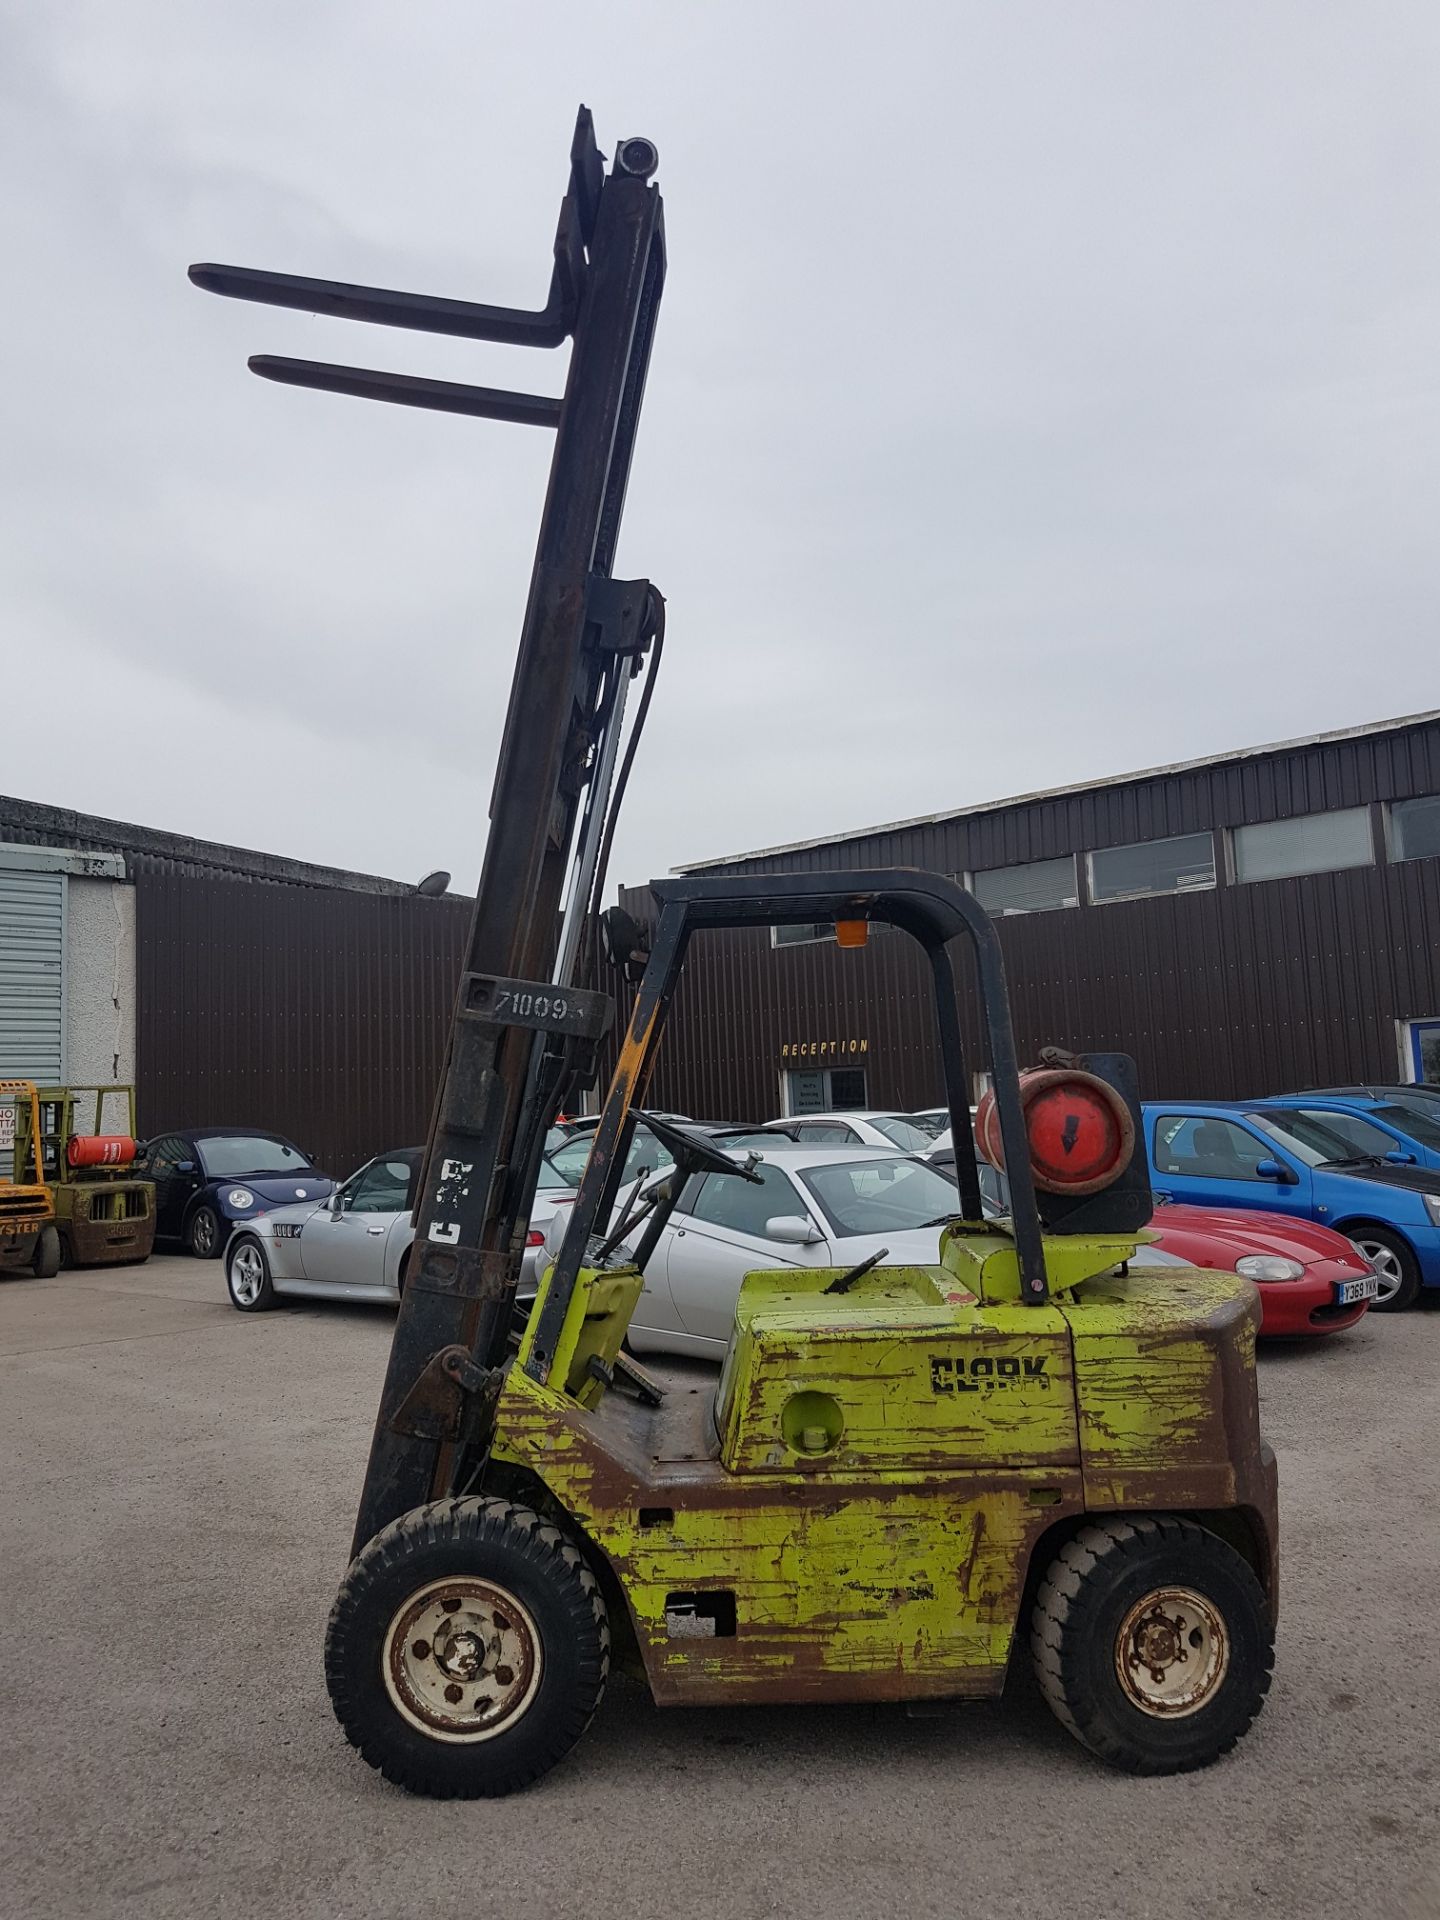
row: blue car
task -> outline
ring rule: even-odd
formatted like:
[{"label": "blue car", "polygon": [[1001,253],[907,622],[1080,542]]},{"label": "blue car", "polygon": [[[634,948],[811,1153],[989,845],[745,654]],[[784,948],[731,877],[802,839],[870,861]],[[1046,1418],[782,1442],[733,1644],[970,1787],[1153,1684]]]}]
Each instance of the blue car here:
[{"label": "blue car", "polygon": [[1422,1287],[1440,1287],[1440,1170],[1355,1153],[1348,1139],[1300,1113],[1257,1103],[1241,1108],[1212,1102],[1147,1102],[1142,1110],[1154,1189],[1158,1196],[1184,1203],[1300,1216],[1341,1231],[1363,1252],[1380,1278],[1375,1310],[1395,1310],[1411,1305]]},{"label": "blue car", "polygon": [[1418,1102],[1412,1106],[1380,1095],[1309,1093],[1270,1097],[1255,1104],[1255,1111],[1290,1111],[1319,1124],[1349,1141],[1353,1155],[1376,1157],[1391,1164],[1411,1164],[1440,1170],[1440,1109],[1429,1113]]}]

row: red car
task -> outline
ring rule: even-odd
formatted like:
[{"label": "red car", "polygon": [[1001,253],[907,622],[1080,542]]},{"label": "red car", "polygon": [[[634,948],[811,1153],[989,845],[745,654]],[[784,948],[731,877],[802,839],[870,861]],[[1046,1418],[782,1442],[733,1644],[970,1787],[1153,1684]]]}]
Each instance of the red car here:
[{"label": "red car", "polygon": [[1240,1273],[1255,1282],[1262,1301],[1262,1335],[1269,1336],[1332,1333],[1351,1326],[1364,1315],[1379,1286],[1375,1274],[1353,1243],[1334,1230],[1296,1217],[1168,1204],[1157,1207],[1151,1225],[1158,1247],[1192,1265]]}]

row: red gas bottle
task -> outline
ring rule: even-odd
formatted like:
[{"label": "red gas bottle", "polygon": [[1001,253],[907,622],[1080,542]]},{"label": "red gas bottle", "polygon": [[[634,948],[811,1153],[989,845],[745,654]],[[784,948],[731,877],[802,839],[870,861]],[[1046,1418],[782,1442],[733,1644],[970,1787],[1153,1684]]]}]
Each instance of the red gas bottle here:
[{"label": "red gas bottle", "polygon": [[[1019,1082],[1034,1184],[1042,1191],[1076,1197],[1101,1191],[1119,1178],[1129,1164],[1135,1145],[1134,1122],[1120,1091],[1094,1075],[1072,1068],[1022,1071]],[[978,1107],[975,1124],[976,1145],[986,1161],[1000,1172],[1006,1169],[994,1092],[988,1089]]]},{"label": "red gas bottle", "polygon": [[67,1151],[68,1163],[73,1167],[125,1165],[133,1162],[137,1154],[137,1142],[130,1136],[77,1136],[69,1139]]}]

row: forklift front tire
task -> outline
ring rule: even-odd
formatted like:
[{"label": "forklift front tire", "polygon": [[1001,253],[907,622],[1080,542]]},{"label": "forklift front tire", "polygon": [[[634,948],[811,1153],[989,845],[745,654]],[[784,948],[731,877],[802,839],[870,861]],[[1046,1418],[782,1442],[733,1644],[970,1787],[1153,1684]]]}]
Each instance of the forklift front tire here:
[{"label": "forklift front tire", "polygon": [[1228,1543],[1176,1515],[1092,1522],[1064,1546],[1042,1579],[1033,1608],[1031,1643],[1037,1682],[1057,1717],[1080,1742],[1115,1767],[1136,1774],[1169,1774],[1206,1766],[1231,1749],[1257,1717],[1271,1680],[1273,1632],[1265,1596],[1251,1567]]},{"label": "forklift front tire", "polygon": [[577,1547],[533,1511],[496,1498],[442,1500],[404,1514],[375,1537],[353,1561],[330,1613],[324,1663],[332,1705],[347,1738],[366,1761],[396,1786],[436,1798],[499,1797],[525,1788],[563,1760],[584,1732],[602,1699],[609,1666],[609,1630],[601,1590]]},{"label": "forklift front tire", "polygon": [[35,1278],[53,1278],[60,1270],[62,1252],[60,1236],[57,1228],[53,1225],[47,1225],[40,1230],[31,1269]]}]

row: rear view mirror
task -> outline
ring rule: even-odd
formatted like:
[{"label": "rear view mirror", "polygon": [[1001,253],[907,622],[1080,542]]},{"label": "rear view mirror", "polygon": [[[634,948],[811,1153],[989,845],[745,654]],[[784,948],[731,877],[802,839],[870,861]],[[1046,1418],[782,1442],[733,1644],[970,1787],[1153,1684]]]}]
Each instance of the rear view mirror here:
[{"label": "rear view mirror", "polygon": [[193,1174],[196,1170],[196,1163],[192,1160],[182,1160],[176,1163],[176,1173],[183,1175]]},{"label": "rear view mirror", "polygon": [[602,951],[607,961],[631,980],[637,980],[643,972],[647,953],[646,939],[643,929],[625,909],[617,905],[602,912],[599,918]]},{"label": "rear view mirror", "polygon": [[819,1243],[823,1237],[810,1221],[800,1216],[776,1216],[766,1221],[765,1237],[783,1244],[807,1246]]},{"label": "rear view mirror", "polygon": [[1412,1153],[1398,1149],[1388,1152],[1384,1157],[1386,1163],[1394,1165],[1414,1165],[1417,1157]]}]

